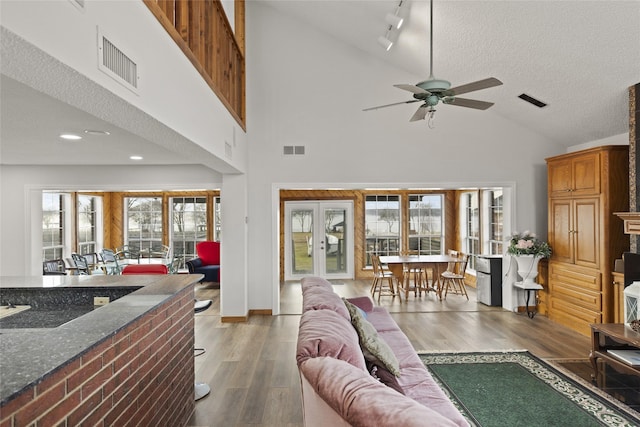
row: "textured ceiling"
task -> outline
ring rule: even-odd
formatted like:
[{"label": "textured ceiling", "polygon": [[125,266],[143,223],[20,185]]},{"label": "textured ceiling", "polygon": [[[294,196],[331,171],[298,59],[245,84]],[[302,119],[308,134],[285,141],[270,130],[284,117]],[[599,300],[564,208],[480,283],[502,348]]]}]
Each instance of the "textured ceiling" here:
[{"label": "textured ceiling", "polygon": [[[491,111],[537,132],[562,145],[570,146],[628,132],[628,87],[640,82],[640,1],[454,1],[434,0],[434,77],[450,81],[455,86],[493,76],[504,82],[502,86],[464,95],[464,97],[496,102]],[[403,1],[399,14],[406,19],[400,32],[390,36],[396,42],[388,53],[375,40],[386,31],[385,14],[396,10],[400,1],[296,1],[260,0],[279,11],[288,14],[334,36],[338,39],[415,75],[416,82],[384,81],[379,84],[415,83],[429,77],[429,1]],[[522,92],[549,104],[541,110],[517,98]],[[397,97],[379,100],[379,105],[411,99],[398,89]],[[412,107],[391,107],[409,109],[408,119],[413,112]]]},{"label": "textured ceiling", "polygon": [[[434,73],[437,78],[448,80],[455,86],[492,76],[499,78],[505,85],[468,94],[463,97],[496,102],[491,111],[541,134],[563,146],[571,146],[628,132],[628,87],[640,81],[640,1],[452,1],[436,0],[434,4]],[[36,91],[5,76],[24,76],[26,68],[59,67],[48,58],[40,58],[37,52],[24,52],[29,48],[14,42],[2,32],[2,79],[0,83],[1,130],[0,164],[130,164],[129,154],[144,155],[146,164],[177,164],[200,163],[224,172],[224,164],[142,112],[132,110],[120,101],[106,98],[100,88],[87,84],[85,93],[64,90],[70,82],[74,70],[61,70],[62,79],[28,82]],[[375,40],[386,32],[385,14],[395,10],[400,1],[338,1],[328,0],[316,1],[247,0],[258,1],[329,34],[333,37],[415,76],[415,81],[380,81],[385,88],[398,83],[415,83],[429,76],[429,2],[404,1],[400,11],[406,22],[400,32],[391,36],[396,42],[391,51],[385,52]],[[55,136],[70,126],[108,130],[117,137],[87,136],[83,145],[59,141]],[[388,98],[377,100],[378,105],[409,99],[406,92],[392,89]],[[547,107],[539,109],[517,98],[523,92],[548,103]],[[64,100],[75,107],[64,104],[38,91],[55,94],[62,91],[76,99]],[[22,70],[16,56],[21,54],[34,62]],[[84,108],[83,102],[88,106],[101,106],[101,111]],[[413,111],[411,107],[391,107],[408,109],[407,121]],[[102,97],[98,104],[93,97]]]}]

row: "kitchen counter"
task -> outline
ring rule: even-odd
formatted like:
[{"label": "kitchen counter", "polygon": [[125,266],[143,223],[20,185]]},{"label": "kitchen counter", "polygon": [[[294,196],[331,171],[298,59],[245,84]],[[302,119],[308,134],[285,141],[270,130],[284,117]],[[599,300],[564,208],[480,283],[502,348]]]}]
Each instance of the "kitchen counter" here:
[{"label": "kitchen counter", "polygon": [[[24,389],[38,383],[67,362],[87,352],[179,292],[199,281],[203,275],[179,275],[88,276],[0,277],[0,294],[3,301],[8,295],[15,299],[21,295],[31,302],[34,312],[57,306],[74,310],[92,300],[94,296],[112,292],[124,294],[108,304],[95,309],[58,327],[44,328],[37,324],[32,324],[27,328],[0,329],[0,404],[5,403]],[[24,304],[24,301],[17,301],[12,304]]]}]

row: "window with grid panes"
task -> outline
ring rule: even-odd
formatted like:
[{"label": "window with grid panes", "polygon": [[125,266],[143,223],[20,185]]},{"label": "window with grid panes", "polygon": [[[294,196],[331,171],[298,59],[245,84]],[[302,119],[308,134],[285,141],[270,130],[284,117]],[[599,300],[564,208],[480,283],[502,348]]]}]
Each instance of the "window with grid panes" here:
[{"label": "window with grid panes", "polygon": [[443,217],[442,213],[443,196],[438,194],[414,194],[409,196],[408,219],[409,225],[408,248],[411,253],[417,253],[423,255],[428,255],[441,254],[443,250]]},{"label": "window with grid panes", "polygon": [[83,255],[98,252],[98,226],[102,222],[98,220],[101,213],[101,198],[94,196],[79,194],[77,200],[77,252]]},{"label": "window with grid panes", "polygon": [[367,195],[365,198],[365,215],[366,265],[371,267],[371,255],[397,255],[400,247],[401,224],[400,195]]},{"label": "window with grid panes", "polygon": [[221,215],[221,197],[217,195],[214,199],[214,210],[213,215],[214,215],[213,219],[214,229],[214,241],[221,241],[221,230],[222,226]]},{"label": "window with grid panes", "polygon": [[503,231],[503,194],[502,190],[485,190],[484,195],[488,201],[488,246],[489,254],[494,255],[499,255],[503,253],[503,242],[504,238]]},{"label": "window with grid panes", "polygon": [[63,259],[66,227],[65,215],[66,201],[67,197],[61,193],[55,193],[43,192],[42,197],[42,257],[43,261],[59,259]]},{"label": "window with grid panes", "polygon": [[158,252],[162,252],[162,232],[163,228],[162,207],[162,199],[159,197],[127,197],[124,199],[125,219],[125,242],[134,251],[139,251],[143,253]]},{"label": "window with grid panes", "polygon": [[463,222],[463,233],[462,240],[463,252],[470,255],[468,266],[469,269],[475,270],[475,263],[476,255],[479,255],[481,251],[480,242],[480,213],[478,192],[468,192],[462,194]]},{"label": "window with grid panes", "polygon": [[172,224],[171,242],[174,258],[181,260],[177,268],[184,268],[185,261],[196,257],[195,245],[199,242],[207,240],[207,201],[206,197],[172,197],[170,201]]}]

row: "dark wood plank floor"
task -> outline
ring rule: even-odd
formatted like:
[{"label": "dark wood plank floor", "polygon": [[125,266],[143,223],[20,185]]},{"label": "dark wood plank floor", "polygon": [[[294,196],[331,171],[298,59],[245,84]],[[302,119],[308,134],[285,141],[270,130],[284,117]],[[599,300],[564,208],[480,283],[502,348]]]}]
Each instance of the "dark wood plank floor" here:
[{"label": "dark wood plank floor", "polygon": [[[198,285],[196,296],[200,299],[214,299],[213,308],[196,315],[195,329],[196,347],[206,347],[206,353],[195,358],[196,380],[208,383],[212,389],[211,394],[197,402],[195,412],[190,421],[190,426],[303,426],[299,380],[295,359],[295,347],[301,308],[300,283],[288,282],[281,285],[281,316],[252,316],[247,323],[221,323],[219,312],[219,290],[207,285]],[[487,351],[494,350],[525,349],[543,359],[587,359],[590,348],[590,339],[540,316],[530,319],[526,316],[477,303],[474,290],[469,288],[469,302],[464,296],[450,295],[445,301],[439,302],[433,293],[417,298],[411,295],[408,301],[400,302],[398,298],[382,297],[379,304],[388,309],[417,350]],[[348,297],[368,294],[370,282],[365,281],[335,281],[334,289],[339,295]]]}]

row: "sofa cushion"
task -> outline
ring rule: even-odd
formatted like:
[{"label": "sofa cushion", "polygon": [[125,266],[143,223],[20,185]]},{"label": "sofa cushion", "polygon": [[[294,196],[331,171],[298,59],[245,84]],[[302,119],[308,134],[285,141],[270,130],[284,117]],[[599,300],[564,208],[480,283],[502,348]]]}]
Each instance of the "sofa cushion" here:
[{"label": "sofa cushion", "polygon": [[357,307],[344,298],[344,303],[348,310],[351,317],[351,321],[358,335],[361,348],[366,360],[382,364],[388,370],[396,376],[401,376],[399,363],[392,349],[378,334],[374,326],[362,315]]},{"label": "sofa cushion", "polygon": [[298,337],[296,358],[298,365],[310,358],[325,356],[343,360],[359,368],[366,373],[365,361],[359,343],[358,336],[350,322],[332,310],[311,310],[306,312],[301,316]]},{"label": "sofa cushion", "polygon": [[310,310],[330,310],[335,312],[350,322],[350,315],[342,300],[333,290],[331,285],[326,286],[314,285],[309,286],[304,283],[302,288],[303,294],[303,313]]},{"label": "sofa cushion", "polygon": [[382,427],[393,426],[414,427],[435,426],[444,427],[457,425],[440,414],[400,394],[376,380],[365,372],[343,361],[327,357],[320,357],[307,360],[300,365],[301,372],[320,397],[343,418],[353,426],[377,426]]},{"label": "sofa cushion", "polygon": [[368,361],[366,361],[367,370],[371,376],[379,381],[383,384],[391,388],[401,394],[405,394],[398,381],[397,377],[387,370],[384,366]]},{"label": "sofa cushion", "polygon": [[347,298],[347,302],[348,301],[361,309],[366,312],[372,312],[374,309],[373,301],[367,296],[360,296],[362,297],[357,297]]}]

